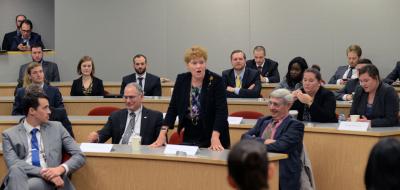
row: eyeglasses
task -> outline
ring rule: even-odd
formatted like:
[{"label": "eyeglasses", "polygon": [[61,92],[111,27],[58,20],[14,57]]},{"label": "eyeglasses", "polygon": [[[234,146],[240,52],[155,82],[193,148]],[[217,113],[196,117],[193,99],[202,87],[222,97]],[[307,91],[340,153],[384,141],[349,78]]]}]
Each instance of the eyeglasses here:
[{"label": "eyeglasses", "polygon": [[123,96],[124,99],[127,99],[132,100],[137,98],[139,96]]},{"label": "eyeglasses", "polygon": [[274,102],[270,100],[270,101],[267,102],[267,105],[270,106],[278,107],[283,105],[285,103],[282,103]]}]

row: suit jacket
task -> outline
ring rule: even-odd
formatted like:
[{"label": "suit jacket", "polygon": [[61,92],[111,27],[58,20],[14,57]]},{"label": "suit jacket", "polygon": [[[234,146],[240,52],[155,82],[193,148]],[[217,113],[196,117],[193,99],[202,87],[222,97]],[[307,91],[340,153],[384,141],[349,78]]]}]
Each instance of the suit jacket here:
[{"label": "suit jacket", "polygon": [[335,73],[330,79],[328,83],[329,84],[336,84],[338,79],[342,79],[344,74],[348,68],[348,65],[344,66],[339,66],[336,71]]},{"label": "suit jacket", "polygon": [[[90,96],[104,96],[104,90],[103,81],[93,76],[92,81],[92,94],[91,92]],[[70,95],[73,96],[84,96],[82,89],[83,87],[82,81],[82,77],[77,78],[79,79],[74,80],[71,88]]]},{"label": "suit jacket", "polygon": [[[371,120],[371,127],[387,127],[396,126],[398,123],[399,99],[397,94],[393,87],[389,85],[384,83],[380,83],[377,89],[372,107],[372,115],[367,119]],[[350,114],[365,115],[368,99],[368,93],[364,92],[363,88],[360,86],[355,90],[355,94],[353,98],[352,108],[351,106]]]},{"label": "suit jacket", "polygon": [[[161,85],[160,78],[157,76],[153,75],[149,73],[146,73],[145,83],[144,90],[144,95],[147,96],[161,96]],[[127,84],[134,82],[136,82],[136,73],[134,73],[123,77],[121,86],[120,93],[122,96],[124,93],[124,89]]]},{"label": "suit jacket", "polygon": [[195,145],[202,147],[209,147],[211,144],[212,131],[216,131],[220,133],[220,139],[221,143],[224,148],[229,148],[230,144],[229,128],[227,120],[228,112],[226,94],[226,89],[220,76],[208,70],[206,70],[201,89],[200,96],[200,103],[199,126],[193,127],[191,120],[189,117],[189,112],[188,108],[190,104],[191,76],[192,78],[191,72],[183,73],[178,75],[175,83],[173,92],[169,106],[163,124],[168,126],[172,129],[174,126],[176,117],[179,117],[178,131],[185,127],[183,138],[184,143]]},{"label": "suit jacket", "polygon": [[[57,64],[52,62],[43,60],[41,64],[42,66],[46,81],[49,82],[58,82],[60,81],[60,77],[59,73],[58,66]],[[31,63],[28,63],[21,65],[19,72],[18,82],[22,84],[19,84],[22,86],[19,87],[22,87],[23,78],[24,78],[25,73],[27,66]]]},{"label": "suit jacket", "polygon": [[396,63],[396,66],[383,81],[384,82],[390,84],[391,84],[395,81],[400,78],[400,61]]},{"label": "suit jacket", "polygon": [[[236,93],[227,92],[227,97],[230,98],[257,98],[261,97],[260,92],[261,94],[261,83],[258,71],[248,68],[246,68],[242,79],[242,87],[240,90],[238,95],[234,94]],[[234,69],[229,69],[222,72],[222,77],[224,81],[225,85],[225,90],[227,86],[235,87],[235,78]],[[254,88],[252,89],[247,89],[253,84],[255,84]]]},{"label": "suit jacket", "polygon": [[[64,108],[63,99],[62,101],[62,96],[58,88],[44,84],[43,89],[44,93],[46,94],[49,99],[49,103],[50,107],[59,108]],[[25,87],[24,89],[23,87],[18,89],[14,100],[13,106],[12,115],[24,115],[23,110],[23,98],[25,94]]]},{"label": "suit jacket", "polygon": [[[34,32],[31,32],[31,36],[29,40],[29,44],[32,46],[33,44],[38,45],[42,47],[42,49],[45,49],[45,47],[41,39],[41,35],[38,34]],[[19,51],[18,46],[20,44],[23,42],[21,35],[17,36],[14,36],[13,41],[12,39],[11,47],[9,51]]]},{"label": "suit jacket", "polygon": [[50,106],[51,112],[49,120],[52,121],[56,121],[61,122],[61,123],[70,135],[70,136],[74,138],[74,134],[72,129],[72,125],[68,117],[66,110],[63,108],[55,108],[51,107]]},{"label": "suit jacket", "polygon": [[347,94],[351,94],[355,91],[356,87],[360,86],[359,80],[358,78],[356,79],[352,79],[348,81],[347,82],[343,88],[334,92],[337,101],[338,100],[343,101],[343,96]]},{"label": "suit jacket", "polygon": [[[302,163],[300,158],[303,148],[304,124],[299,121],[288,116],[282,122],[275,133],[274,139],[277,142],[267,145],[268,152],[272,152],[288,154],[288,159],[280,160],[279,163],[279,173],[280,177],[279,182],[280,189],[285,190],[296,190],[300,188],[300,174],[302,170]],[[272,121],[272,117],[268,116],[259,119],[254,127],[244,134],[242,135],[242,139],[254,139],[264,144],[265,139],[261,138],[266,126]]]},{"label": "suit jacket", "polygon": [[[112,140],[112,144],[119,144],[120,141],[125,130],[128,114],[128,109],[123,109],[114,112],[110,115],[107,122],[102,129],[98,131],[99,137],[99,143],[103,143],[107,141],[111,136]],[[142,145],[147,145],[151,144],[156,141],[160,131],[162,123],[163,116],[161,112],[148,109],[143,106],[142,113],[141,121],[140,136],[142,137],[141,142]]]},{"label": "suit jacket", "polygon": [[[263,65],[261,74],[263,77],[267,77],[270,83],[276,83],[280,82],[280,77],[278,69],[278,62],[275,61],[270,59],[265,58],[265,60],[264,65]],[[256,63],[254,59],[250,60],[249,59],[246,63],[246,67],[249,68],[253,69],[258,70],[257,67]]]},{"label": "suit jacket", "polygon": [[3,39],[2,46],[2,50],[6,50],[9,51],[11,50],[11,46],[13,39],[17,36],[17,32],[16,30],[5,34]]},{"label": "suit jacket", "polygon": [[[321,86],[317,92],[314,98],[313,103],[309,108],[312,122],[324,122],[322,123],[331,122],[337,122],[335,111],[336,109],[336,100],[334,94],[330,91]],[[305,104],[301,103],[298,99],[293,104],[291,108],[291,110],[297,110],[298,112],[298,119],[302,121],[303,120],[304,108]],[[304,89],[303,92],[304,94]]]},{"label": "suit jacket", "polygon": [[[78,145],[59,122],[50,121],[46,124],[42,124],[40,130],[42,142],[44,146],[44,150],[48,167],[56,167],[62,164],[66,164],[69,169],[69,173],[74,172],[85,164],[85,158]],[[40,172],[41,168],[30,164],[25,161],[29,151],[28,148],[28,140],[23,123],[18,124],[18,125],[6,130],[2,133],[2,143],[4,159],[8,168],[13,167],[20,167],[25,171],[28,176],[40,177]],[[62,176],[65,184],[64,189],[72,189],[74,188],[66,173]],[[62,163],[62,151],[69,153],[72,157],[64,163]],[[7,186],[7,175],[5,181]]]}]

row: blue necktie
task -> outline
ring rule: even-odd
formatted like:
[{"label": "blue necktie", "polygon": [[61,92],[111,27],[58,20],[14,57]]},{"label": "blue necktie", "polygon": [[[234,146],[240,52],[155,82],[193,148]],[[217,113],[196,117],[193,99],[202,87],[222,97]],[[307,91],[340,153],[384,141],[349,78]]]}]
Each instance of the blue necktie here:
[{"label": "blue necktie", "polygon": [[39,131],[37,128],[33,128],[31,132],[32,136],[31,141],[32,157],[32,165],[39,167],[40,167],[39,150],[38,141],[36,136],[36,132]]}]

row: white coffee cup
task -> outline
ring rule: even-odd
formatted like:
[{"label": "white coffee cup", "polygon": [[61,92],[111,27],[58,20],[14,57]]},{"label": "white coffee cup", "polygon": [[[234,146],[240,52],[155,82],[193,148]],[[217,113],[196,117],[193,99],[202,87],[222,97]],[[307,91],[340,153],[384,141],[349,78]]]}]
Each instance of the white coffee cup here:
[{"label": "white coffee cup", "polygon": [[350,115],[350,118],[351,122],[357,122],[357,121],[360,117],[360,115]]},{"label": "white coffee cup", "polygon": [[289,110],[289,114],[292,118],[297,119],[298,113],[298,111],[296,110]]},{"label": "white coffee cup", "polygon": [[132,135],[130,141],[131,139],[131,145],[133,150],[137,150],[140,149],[141,141],[141,136],[137,135],[133,134],[135,135]]}]

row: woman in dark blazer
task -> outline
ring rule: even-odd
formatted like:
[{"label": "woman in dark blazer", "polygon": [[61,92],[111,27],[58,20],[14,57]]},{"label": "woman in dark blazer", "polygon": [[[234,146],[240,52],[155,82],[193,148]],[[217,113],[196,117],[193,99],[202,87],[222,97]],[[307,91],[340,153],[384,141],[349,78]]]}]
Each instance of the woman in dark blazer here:
[{"label": "woman in dark blazer", "polygon": [[334,94],[330,91],[321,86],[321,74],[315,69],[310,68],[305,70],[303,78],[303,88],[297,90],[292,93],[297,100],[293,104],[290,110],[298,110],[298,120],[302,121],[319,122],[337,122],[335,111],[336,109],[336,100]]},{"label": "woman in dark blazer", "polygon": [[229,148],[230,144],[229,131],[227,119],[228,113],[226,95],[224,84],[220,76],[206,69],[207,53],[204,48],[198,46],[194,46],[186,50],[184,59],[189,72],[180,74],[177,77],[168,110],[164,120],[158,139],[151,145],[155,147],[162,146],[166,141],[166,135],[168,128],[173,129],[176,117],[179,116],[178,132],[184,130],[183,139],[183,144],[210,148],[211,150],[220,151],[224,149]]},{"label": "woman in dark blazer", "polygon": [[357,121],[370,121],[372,127],[385,127],[396,126],[398,123],[399,103],[399,99],[397,94],[393,87],[387,84],[381,82],[378,69],[373,65],[367,65],[359,70],[359,77],[360,85],[356,88],[350,113],[352,115],[359,115],[362,117]]},{"label": "woman in dark blazer", "polygon": [[92,58],[88,56],[85,56],[81,58],[77,67],[77,73],[82,76],[81,77],[73,81],[70,94],[72,96],[104,96],[104,89],[102,80],[97,78],[94,76],[95,70],[95,68],[94,63]]}]

